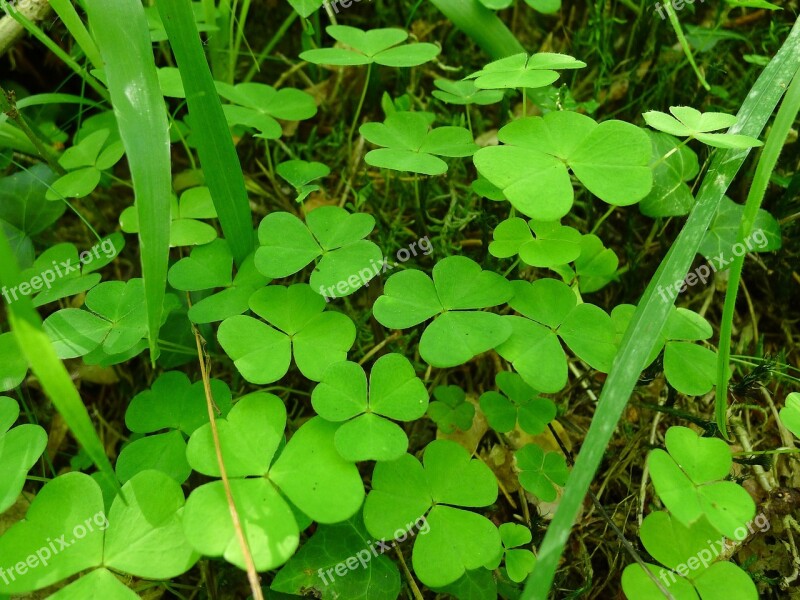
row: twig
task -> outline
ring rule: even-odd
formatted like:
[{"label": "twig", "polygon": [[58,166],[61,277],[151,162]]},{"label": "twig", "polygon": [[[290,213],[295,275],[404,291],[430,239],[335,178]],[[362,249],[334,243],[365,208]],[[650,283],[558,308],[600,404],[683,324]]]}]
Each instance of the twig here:
[{"label": "twig", "polygon": [[193,325],[201,371],[202,379],[206,396],[208,413],[217,461],[234,528],[243,556],[250,585],[254,600],[264,600],[259,577],[245,536],[234,500],[222,455],[220,442],[215,413],[215,405],[211,389],[207,366],[208,356],[203,349],[204,341],[198,329]]},{"label": "twig", "polygon": [[0,87],[0,110],[8,116],[28,138],[40,154],[47,162],[53,171],[60,175],[64,175],[66,172],[62,166],[58,163],[58,159],[53,150],[42,141],[33,131],[19,112],[16,106],[14,91],[7,91]]}]

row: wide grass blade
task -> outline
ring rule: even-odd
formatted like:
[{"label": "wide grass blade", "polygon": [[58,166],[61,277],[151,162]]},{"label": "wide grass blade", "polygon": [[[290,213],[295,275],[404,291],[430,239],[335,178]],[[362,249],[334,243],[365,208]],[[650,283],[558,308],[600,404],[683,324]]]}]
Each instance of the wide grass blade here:
[{"label": "wide grass blade", "polygon": [[[43,389],[72,432],[75,438],[98,468],[107,478],[109,483],[119,492],[120,487],[102,443],[95,430],[85,406],[66,368],[57,355],[49,338],[42,328],[42,321],[28,296],[20,294],[18,299],[7,306],[7,314],[17,345]],[[20,271],[4,230],[0,227],[0,282],[4,289],[17,287],[21,281]]]},{"label": "wide grass blade", "polygon": [[[758,162],[746,202],[738,234],[737,243],[743,243],[751,234],[758,211],[763,201],[771,176],[800,108],[800,71],[794,77],[776,117]],[[732,324],[736,301],[745,255],[736,255],[730,268],[720,329],[719,354],[717,377],[717,390],[728,390],[730,352]],[[727,417],[727,394],[717,394],[716,403],[716,421],[719,429],[728,438]]]},{"label": "wide grass blade", "polygon": [[430,0],[458,29],[460,29],[494,59],[499,59],[526,51],[513,34],[494,12],[485,7],[477,0]]},{"label": "wide grass blade", "polygon": [[230,245],[238,265],[253,251],[252,218],[242,170],[203,49],[190,4],[182,0],[158,0],[157,5],[179,68],[186,95],[189,113],[197,127],[193,130],[194,138],[206,184],[210,190],[223,232]]},{"label": "wide grass blade", "polygon": [[[716,154],[699,190],[696,204],[681,232],[650,282],[625,334],[618,354],[601,393],[595,414],[574,467],[567,482],[563,498],[540,547],[537,563],[528,580],[522,596],[522,600],[545,600],[548,596],[558,564],[573,524],[619,420],[673,304],[664,301],[656,290],[679,283],[685,277],[725,192],[747,157],[749,150],[727,150]],[[780,51],[766,67],[748,95],[738,114],[739,121],[729,132],[758,137],[800,65],[800,22],[798,20]]]},{"label": "wide grass blade", "polygon": [[159,85],[145,12],[141,0],[87,0],[86,4],[90,25],[104,62],[110,95],[127,157],[134,189],[140,229],[140,251],[148,319],[148,334],[152,362],[159,356],[158,337],[162,316],[166,285],[169,250],[171,178],[170,147],[166,107]]}]

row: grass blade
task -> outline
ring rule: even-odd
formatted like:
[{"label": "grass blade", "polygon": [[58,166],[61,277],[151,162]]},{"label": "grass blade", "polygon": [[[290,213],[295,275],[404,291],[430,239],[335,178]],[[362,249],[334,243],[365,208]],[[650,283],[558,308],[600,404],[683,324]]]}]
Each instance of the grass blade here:
[{"label": "grass blade", "polygon": [[[758,162],[745,205],[737,241],[741,244],[751,234],[758,210],[762,204],[770,178],[800,108],[800,71],[794,77],[776,117]],[[717,390],[728,390],[731,335],[736,300],[744,262],[744,254],[736,255],[729,272],[724,306],[721,320],[717,380]],[[716,423],[727,439],[727,394],[716,394]]]},{"label": "grass blade", "polygon": [[[558,563],[581,505],[619,420],[672,305],[662,300],[657,292],[658,287],[666,287],[684,278],[696,254],[703,236],[715,214],[723,195],[746,159],[750,150],[728,150],[717,154],[699,190],[696,204],[681,232],[650,282],[625,334],[618,354],[601,393],[596,412],[568,481],[559,507],[540,547],[537,563],[528,580],[522,596],[522,600],[545,600],[548,596]],[[778,53],[763,71],[738,113],[739,121],[729,132],[758,137],[800,65],[800,19]]]},{"label": "grass blade", "polygon": [[494,59],[498,59],[524,52],[524,48],[506,26],[494,12],[485,7],[477,0],[430,0],[434,5],[450,20]]},{"label": "grass blade", "polygon": [[[42,328],[42,321],[28,296],[21,293],[19,299],[7,306],[8,318],[18,346],[47,395],[63,418],[78,442],[116,490],[120,492],[120,487],[101,441],[98,436],[89,416],[88,412],[66,368],[57,355],[49,338]],[[4,289],[17,286],[21,280],[19,268],[3,228],[0,228],[0,282]]]},{"label": "grass blade", "polygon": [[104,62],[110,95],[128,160],[135,194],[140,227],[140,250],[149,328],[148,334],[152,362],[159,356],[158,334],[161,323],[166,284],[169,251],[171,176],[170,147],[166,107],[159,85],[145,12],[141,0],[87,0],[86,4],[90,25]]},{"label": "grass blade", "polygon": [[193,132],[206,183],[210,190],[223,232],[231,247],[238,265],[253,251],[252,218],[242,170],[203,49],[190,4],[181,0],[158,0],[157,5],[179,68],[185,91],[189,113],[195,122],[203,124]]}]

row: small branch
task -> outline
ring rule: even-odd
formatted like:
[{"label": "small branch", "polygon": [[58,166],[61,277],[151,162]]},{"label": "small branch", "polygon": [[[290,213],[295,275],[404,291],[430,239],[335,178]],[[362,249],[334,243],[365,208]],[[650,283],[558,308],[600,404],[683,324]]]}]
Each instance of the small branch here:
[{"label": "small branch", "polygon": [[4,113],[15,123],[31,142],[35,147],[41,156],[57,174],[64,175],[66,172],[58,162],[58,158],[51,148],[38,137],[32,130],[16,107],[15,94],[13,91],[7,91],[0,87],[0,110]]},{"label": "small branch", "polygon": [[193,325],[201,371],[202,379],[206,396],[208,413],[217,460],[234,528],[245,562],[247,574],[254,600],[264,600],[259,577],[245,536],[234,500],[222,455],[219,435],[216,420],[215,411],[216,407],[211,390],[207,364],[209,357],[204,351],[204,341],[198,329]]}]

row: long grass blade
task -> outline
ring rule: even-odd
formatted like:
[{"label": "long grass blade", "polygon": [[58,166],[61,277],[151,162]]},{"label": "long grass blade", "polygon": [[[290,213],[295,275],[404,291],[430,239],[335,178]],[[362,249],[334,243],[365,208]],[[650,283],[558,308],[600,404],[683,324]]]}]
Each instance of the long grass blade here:
[{"label": "long grass blade", "polygon": [[252,219],[242,170],[203,49],[190,4],[181,0],[158,0],[157,5],[179,68],[186,95],[188,110],[194,122],[202,125],[193,131],[198,153],[206,184],[210,190],[225,238],[229,241],[236,263],[240,264],[253,250]]},{"label": "long grass blade", "polygon": [[455,26],[466,34],[495,60],[524,52],[524,48],[508,28],[495,13],[484,6],[477,0],[430,0]]},{"label": "long grass blade", "polygon": [[87,0],[86,4],[90,25],[104,62],[112,104],[117,119],[131,174],[140,226],[140,250],[149,328],[148,334],[152,362],[159,356],[158,335],[161,322],[166,285],[169,250],[171,177],[170,148],[166,107],[159,85],[145,12],[141,0]]},{"label": "long grass blade", "polygon": [[[580,508],[619,420],[671,308],[671,304],[662,300],[656,289],[673,285],[685,277],[725,192],[747,157],[749,150],[729,150],[717,153],[699,190],[696,204],[681,232],[650,282],[625,334],[619,352],[599,398],[596,412],[568,481],[559,507],[540,547],[537,563],[527,581],[522,600],[545,600],[548,596],[559,561]],[[729,132],[758,137],[800,65],[800,19],[778,53],[764,70],[745,100],[738,114],[739,121]]]},{"label": "long grass blade", "polygon": [[[20,294],[18,299],[7,306],[8,319],[17,344],[45,392],[72,432],[75,438],[111,485],[119,492],[120,487],[101,441],[98,436],[85,406],[66,368],[57,355],[49,338],[42,328],[42,321],[28,296]],[[21,281],[20,271],[4,230],[0,227],[0,282],[4,290],[18,286]]]},{"label": "long grass blade", "polygon": [[[778,112],[758,162],[745,205],[737,241],[742,244],[751,234],[758,210],[762,203],[773,171],[800,108],[800,71],[795,75]],[[736,255],[729,272],[725,300],[720,328],[719,354],[717,378],[717,390],[727,390],[729,381],[729,368],[732,325],[737,295],[744,262],[744,254]],[[715,414],[718,427],[727,439],[727,394],[718,393],[716,399],[716,409]]]}]

